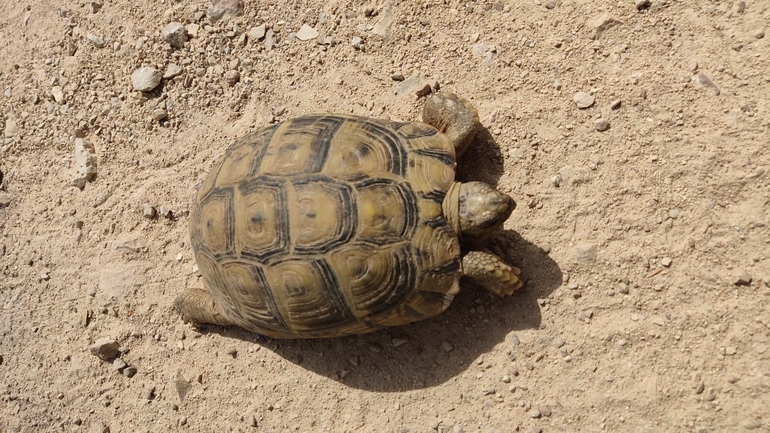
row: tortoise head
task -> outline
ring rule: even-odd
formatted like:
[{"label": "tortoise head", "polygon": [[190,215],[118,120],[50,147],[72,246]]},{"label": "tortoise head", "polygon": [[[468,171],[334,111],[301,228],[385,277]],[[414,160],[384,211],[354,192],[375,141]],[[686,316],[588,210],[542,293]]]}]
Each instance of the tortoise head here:
[{"label": "tortoise head", "polygon": [[475,182],[457,183],[453,184],[446,196],[443,205],[444,213],[447,219],[463,240],[475,241],[484,239],[506,221],[516,206],[515,201],[509,196],[495,189],[487,183]]}]

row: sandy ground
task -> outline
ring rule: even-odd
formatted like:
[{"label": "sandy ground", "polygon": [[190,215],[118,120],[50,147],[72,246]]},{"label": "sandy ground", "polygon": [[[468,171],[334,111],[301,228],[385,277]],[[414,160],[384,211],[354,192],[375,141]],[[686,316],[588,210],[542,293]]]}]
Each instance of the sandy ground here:
[{"label": "sandy ground", "polygon": [[[303,432],[709,432],[770,431],[770,155],[770,48],[763,29],[770,20],[769,1],[628,1],[469,1],[441,0],[376,2],[247,0],[240,14],[211,23],[208,0],[64,2],[31,0],[0,3],[0,381],[0,432],[298,431]],[[307,341],[272,340],[236,329],[190,327],[170,309],[174,296],[187,287],[202,287],[189,244],[187,219],[195,187],[231,142],[249,131],[305,113],[338,112],[409,121],[419,119],[421,82],[465,95],[478,109],[485,129],[460,163],[458,178],[491,181],[520,204],[496,240],[528,282],[515,296],[500,300],[468,281],[450,309],[434,319],[358,337]],[[152,91],[136,92],[130,76],[145,65],[167,76]],[[183,23],[190,38],[172,48],[160,33],[171,21]],[[91,346],[101,339],[115,340],[119,359],[107,362],[92,354]],[[80,165],[95,168],[97,176],[87,181]]]}]

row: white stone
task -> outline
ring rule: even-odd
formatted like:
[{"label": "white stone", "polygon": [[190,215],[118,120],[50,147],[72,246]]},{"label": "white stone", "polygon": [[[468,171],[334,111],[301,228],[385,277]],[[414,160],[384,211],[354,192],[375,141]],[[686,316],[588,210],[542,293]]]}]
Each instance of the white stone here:
[{"label": "white stone", "polygon": [[184,44],[188,39],[188,34],[187,30],[184,25],[178,22],[172,22],[165,26],[161,32],[161,36],[163,40],[171,45],[176,48],[182,48]]},{"label": "white stone", "polygon": [[7,119],[5,124],[5,128],[4,133],[6,138],[15,136],[19,134],[19,129],[16,122],[12,119]]},{"label": "white stone", "polygon": [[262,39],[265,35],[266,33],[266,29],[265,24],[262,24],[262,25],[254,27],[251,28],[249,32],[249,38],[256,40]]},{"label": "white stone", "polygon": [[573,96],[573,100],[579,109],[584,109],[589,107],[594,104],[595,100],[593,96],[587,93],[583,92],[578,92]]},{"label": "white stone", "polygon": [[51,93],[55,101],[60,104],[64,101],[64,94],[61,86],[56,86],[52,87]]},{"label": "white stone", "polygon": [[151,91],[159,85],[162,77],[161,73],[152,67],[141,67],[132,73],[131,80],[134,90],[139,91]]},{"label": "white stone", "polygon": [[169,79],[175,77],[179,75],[183,72],[183,70],[179,65],[172,63],[167,66],[167,67],[166,71],[163,76],[163,78]]},{"label": "white stone", "polygon": [[305,41],[317,38],[319,34],[315,29],[311,27],[306,24],[303,24],[299,31],[296,34],[297,39]]}]

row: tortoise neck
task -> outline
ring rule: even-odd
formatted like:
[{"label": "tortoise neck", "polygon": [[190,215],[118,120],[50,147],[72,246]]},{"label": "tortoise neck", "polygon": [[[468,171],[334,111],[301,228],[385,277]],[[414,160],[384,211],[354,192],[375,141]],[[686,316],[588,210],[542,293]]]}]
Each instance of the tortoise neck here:
[{"label": "tortoise neck", "polygon": [[444,216],[456,233],[459,240],[462,241],[462,235],[460,222],[459,205],[461,186],[461,182],[453,182],[446,194],[442,204],[442,209]]}]

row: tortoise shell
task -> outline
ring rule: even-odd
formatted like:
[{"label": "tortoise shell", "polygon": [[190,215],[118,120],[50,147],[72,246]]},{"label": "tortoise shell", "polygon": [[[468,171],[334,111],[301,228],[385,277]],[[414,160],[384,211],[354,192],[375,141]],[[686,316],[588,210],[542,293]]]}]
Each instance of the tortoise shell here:
[{"label": "tortoise shell", "polygon": [[201,185],[191,213],[191,238],[199,269],[212,297],[222,308],[230,322],[245,329],[277,338],[324,337],[363,333],[435,316],[446,309],[459,289],[462,274],[459,237],[442,215],[442,202],[455,178],[455,148],[443,134],[429,124],[393,122],[347,115],[314,115],[296,118],[256,131],[235,142]]}]

